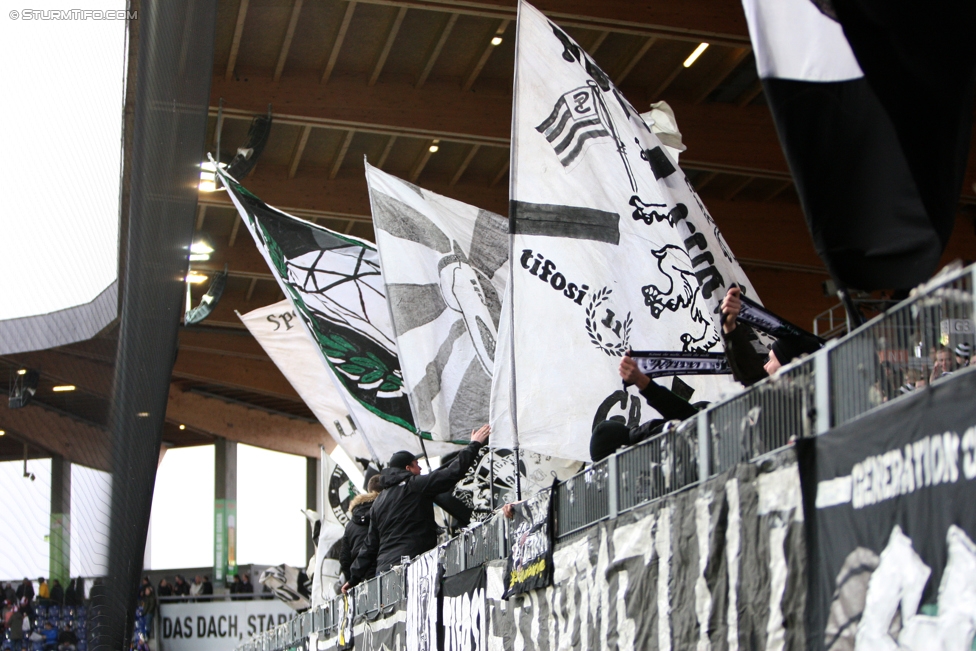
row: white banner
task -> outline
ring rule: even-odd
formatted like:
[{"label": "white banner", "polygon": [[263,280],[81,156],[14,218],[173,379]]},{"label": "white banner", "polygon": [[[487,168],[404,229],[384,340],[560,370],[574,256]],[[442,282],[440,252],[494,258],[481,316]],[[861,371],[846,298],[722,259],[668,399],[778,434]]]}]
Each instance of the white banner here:
[{"label": "white banner", "polygon": [[325,503],[321,514],[321,528],[317,543],[312,577],[311,607],[316,608],[337,595],[335,588],[340,582],[340,565],[336,553],[330,553],[334,544],[343,537],[345,526],[349,521],[348,509],[353,497],[360,493],[356,485],[351,482],[344,471],[323,450],[321,463],[324,482],[324,493]]},{"label": "white banner", "polygon": [[[517,30],[511,189],[513,223],[511,303],[503,312],[497,357],[511,360],[513,379],[496,372],[492,398],[492,445],[513,446],[511,406],[516,405],[514,423],[522,449],[587,461],[590,435],[595,421],[620,412],[633,425],[658,416],[633,389],[625,395],[617,370],[619,359],[627,349],[694,352],[722,352],[717,315],[719,304],[731,282],[739,283],[749,297],[757,297],[689,181],[642,118],[591,59],[566,33],[527,3],[520,2]],[[714,400],[731,381],[724,378],[683,376],[682,380],[694,390],[691,401]]]},{"label": "white banner", "polygon": [[488,422],[489,401],[500,311],[509,273],[507,220],[497,214],[424,190],[366,164],[366,170],[374,227],[382,264],[384,280],[403,373],[417,428],[430,433],[435,440],[468,441],[472,430]]},{"label": "white banner", "polygon": [[160,607],[161,625],[160,638],[162,651],[231,651],[252,636],[284,623],[296,613],[289,606],[277,599],[267,600],[243,600],[185,603],[162,602]]},{"label": "white banner", "polygon": [[[373,446],[379,461],[386,462],[392,452],[402,449],[420,452],[421,448],[405,391],[391,322],[384,292],[378,253],[372,244],[364,240],[334,232],[266,205],[222,171],[217,171],[231,199],[303,326],[352,418]],[[447,453],[455,447],[435,444],[427,448],[434,455]],[[390,446],[381,453],[380,444]]]}]

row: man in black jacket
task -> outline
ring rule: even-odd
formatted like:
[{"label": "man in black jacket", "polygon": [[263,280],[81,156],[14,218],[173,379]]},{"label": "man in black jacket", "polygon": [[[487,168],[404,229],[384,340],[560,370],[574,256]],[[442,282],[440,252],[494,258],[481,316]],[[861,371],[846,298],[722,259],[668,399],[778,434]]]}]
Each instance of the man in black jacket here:
[{"label": "man in black jacket", "polygon": [[437,529],[433,508],[437,496],[453,488],[475,461],[482,446],[489,438],[490,428],[486,425],[471,433],[471,442],[452,462],[425,475],[420,475],[421,470],[416,456],[408,452],[396,452],[380,475],[380,486],[384,489],[371,508],[370,523],[365,544],[352,565],[350,578],[343,587],[343,592],[371,576],[368,571],[374,565],[378,574],[399,563],[402,556],[414,557],[435,547],[437,542]]},{"label": "man in black jacket", "polygon": [[[370,513],[373,503],[380,493],[380,477],[378,473],[369,478],[367,486],[368,492],[357,496],[353,499],[349,507],[350,519],[345,528],[339,558],[342,573],[347,581],[351,576],[351,565],[362,549],[366,539],[370,522]],[[365,570],[366,576],[372,576],[375,572],[375,566]]]}]

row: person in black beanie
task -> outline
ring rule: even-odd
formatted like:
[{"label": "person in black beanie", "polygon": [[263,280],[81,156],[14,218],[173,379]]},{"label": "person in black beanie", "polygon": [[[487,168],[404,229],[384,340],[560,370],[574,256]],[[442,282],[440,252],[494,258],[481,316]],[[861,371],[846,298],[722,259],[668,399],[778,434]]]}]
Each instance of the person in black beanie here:
[{"label": "person in black beanie", "polygon": [[669,423],[679,422],[695,415],[702,405],[693,405],[669,390],[657,384],[639,369],[636,362],[626,354],[621,360],[618,371],[625,385],[635,385],[648,404],[660,414],[663,418],[654,419],[633,428],[627,426],[620,417],[615,417],[597,424],[592,431],[590,445],[590,453],[592,461],[596,462],[611,455],[620,448],[635,444],[665,430]]},{"label": "person in black beanie", "polygon": [[437,543],[437,527],[434,516],[435,498],[456,485],[478,457],[480,449],[489,439],[490,427],[485,425],[471,433],[471,443],[450,463],[422,476],[416,455],[406,451],[397,452],[392,456],[388,465],[380,474],[380,486],[382,490],[370,510],[370,520],[365,543],[351,566],[351,575],[342,589],[343,593],[367,578],[372,567],[376,567],[376,575],[386,571],[405,556],[412,558],[434,548]]},{"label": "person in black beanie", "polygon": [[812,337],[794,336],[783,336],[776,340],[767,353],[754,330],[748,325],[736,321],[741,308],[740,289],[734,285],[728,291],[721,304],[723,319],[723,336],[727,358],[736,380],[746,386],[750,386],[769,376],[801,355],[816,352],[821,347],[821,343]]}]

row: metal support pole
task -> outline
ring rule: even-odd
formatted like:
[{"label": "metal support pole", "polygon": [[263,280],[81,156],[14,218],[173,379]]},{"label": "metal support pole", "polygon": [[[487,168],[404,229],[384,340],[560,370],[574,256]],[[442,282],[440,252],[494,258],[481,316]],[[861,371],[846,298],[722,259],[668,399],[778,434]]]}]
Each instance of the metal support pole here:
[{"label": "metal support pole", "polygon": [[830,398],[829,356],[833,347],[832,342],[828,342],[826,346],[814,355],[814,377],[816,420],[815,434],[819,435],[827,432],[831,427]]},{"label": "metal support pole", "polygon": [[609,519],[616,519],[618,512],[618,499],[619,487],[617,461],[618,459],[618,454],[612,454],[607,459],[608,508],[608,515]]},{"label": "metal support pole", "polygon": [[710,454],[711,448],[708,430],[708,414],[707,410],[702,410],[696,416],[698,443],[699,483],[703,483],[708,480],[711,472],[710,463]]}]

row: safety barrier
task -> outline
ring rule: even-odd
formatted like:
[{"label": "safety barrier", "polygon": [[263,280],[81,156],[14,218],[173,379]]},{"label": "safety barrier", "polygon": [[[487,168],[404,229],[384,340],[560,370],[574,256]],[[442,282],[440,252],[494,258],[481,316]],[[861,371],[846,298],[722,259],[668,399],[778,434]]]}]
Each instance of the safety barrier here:
[{"label": "safety barrier", "polygon": [[[556,537],[562,540],[621,513],[675,493],[728,470],[740,462],[757,460],[792,444],[797,438],[813,436],[848,422],[909,392],[905,384],[932,380],[934,349],[962,342],[974,345],[974,295],[976,265],[933,280],[913,297],[810,356],[796,362],[745,391],[713,405],[666,431],[594,464],[555,487]],[[486,522],[477,524],[443,545],[440,553],[448,576],[507,556],[508,542],[507,520],[498,513]],[[255,637],[239,647],[243,651],[284,651],[302,646],[313,631],[328,637],[337,630],[345,611],[341,595],[325,605]],[[357,619],[393,611],[405,598],[405,568],[398,567],[356,587],[351,598]]]}]

